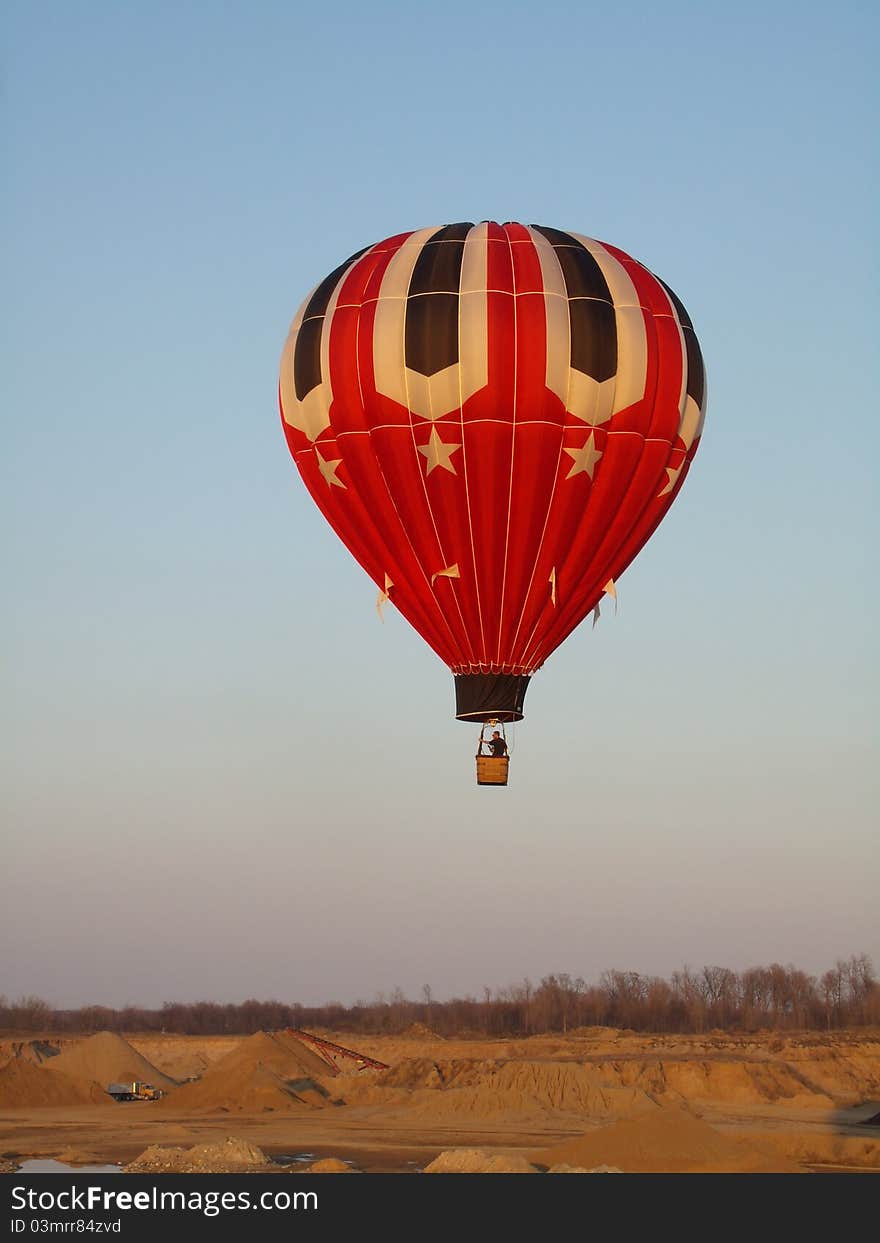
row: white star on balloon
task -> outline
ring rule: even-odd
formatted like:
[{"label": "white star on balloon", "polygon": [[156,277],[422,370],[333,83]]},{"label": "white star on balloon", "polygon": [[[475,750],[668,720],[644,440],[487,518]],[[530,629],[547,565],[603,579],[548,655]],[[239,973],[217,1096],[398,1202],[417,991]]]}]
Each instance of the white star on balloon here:
[{"label": "white star on balloon", "polygon": [[445,444],[440,438],[435,427],[432,426],[430,438],[426,446],[418,448],[418,452],[426,458],[427,462],[426,474],[428,475],[438,466],[452,473],[457,474],[454,466],[450,460],[452,453],[461,448],[461,444]]},{"label": "white star on balloon", "polygon": [[673,489],[683,468],[684,462],[676,468],[665,467],[668,476],[668,480],[665,486],[658,495],[659,497],[670,493]]},{"label": "white star on balloon", "polygon": [[341,465],[342,459],[328,460],[323,459],[319,451],[315,449],[316,455],[320,472],[322,476],[329,486],[337,486],[344,489],[347,486],[339,479],[337,474],[338,468]]},{"label": "white star on balloon", "polygon": [[565,447],[564,451],[573,459],[573,465],[566,476],[566,480],[580,473],[587,473],[590,479],[593,480],[593,473],[596,462],[602,457],[604,451],[596,450],[594,443],[594,435],[592,431],[585,444],[579,449]]}]

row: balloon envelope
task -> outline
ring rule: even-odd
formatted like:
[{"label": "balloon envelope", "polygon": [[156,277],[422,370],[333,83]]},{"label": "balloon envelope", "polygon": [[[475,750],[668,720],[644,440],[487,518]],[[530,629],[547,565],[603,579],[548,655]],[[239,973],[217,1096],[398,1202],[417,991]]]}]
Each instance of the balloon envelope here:
[{"label": "balloon envelope", "polygon": [[372,579],[456,675],[457,715],[463,719],[519,719],[528,678],[589,613],[646,542],[678,493],[700,440],[705,392],[703,361],[690,319],[676,295],[640,263],[608,243],[546,227],[482,222],[427,228],[390,237],[348,258],[305,299],[291,327],[281,362],[280,407],[288,445],[305,484],[328,521]]}]

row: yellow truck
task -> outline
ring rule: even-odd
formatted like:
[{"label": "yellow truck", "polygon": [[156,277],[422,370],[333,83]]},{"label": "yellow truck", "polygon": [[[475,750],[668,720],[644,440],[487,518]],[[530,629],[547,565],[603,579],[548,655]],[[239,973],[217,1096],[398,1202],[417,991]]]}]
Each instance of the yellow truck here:
[{"label": "yellow truck", "polygon": [[128,1101],[139,1100],[148,1101],[160,1099],[163,1094],[161,1090],[148,1083],[140,1081],[132,1081],[125,1083],[112,1083],[108,1085],[107,1091],[116,1101]]}]

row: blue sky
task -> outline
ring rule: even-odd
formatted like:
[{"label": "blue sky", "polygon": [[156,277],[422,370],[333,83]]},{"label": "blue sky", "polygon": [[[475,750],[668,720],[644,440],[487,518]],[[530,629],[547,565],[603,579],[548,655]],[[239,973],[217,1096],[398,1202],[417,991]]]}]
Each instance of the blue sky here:
[{"label": "blue sky", "polygon": [[[870,71],[878,19],[868,3],[671,4],[409,5],[11,3],[5,20],[4,263],[11,292],[5,316],[4,421],[6,859],[1,993],[37,992],[60,1005],[268,996],[313,1003],[430,986],[438,998],[562,970],[591,979],[608,967],[665,975],[685,963],[742,967],[777,960],[819,972],[850,952],[880,956],[877,918],[875,577],[868,550],[876,546],[876,92]],[[483,217],[534,221],[599,237],[628,250],[672,285],[691,312],[708,366],[709,406],[703,445],[668,518],[619,584],[620,608],[574,634],[533,680],[506,791],[474,787],[472,729],[453,721],[452,677],[391,608],[379,626],[373,587],[312,506],[285,448],[276,408],[277,358],[303,295],[350,252],[401,230]]]}]

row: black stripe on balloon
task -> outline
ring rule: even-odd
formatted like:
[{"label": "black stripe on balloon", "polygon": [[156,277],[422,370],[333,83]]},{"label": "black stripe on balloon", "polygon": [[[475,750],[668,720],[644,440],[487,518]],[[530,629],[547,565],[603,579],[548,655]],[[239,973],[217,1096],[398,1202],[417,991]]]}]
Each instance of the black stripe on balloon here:
[{"label": "black stripe on balloon", "polygon": [[308,393],[322,383],[321,364],[321,341],[327,307],[333,292],[347,271],[370,247],[365,247],[351,256],[322,281],[311,297],[304,313],[303,321],[297,336],[294,354],[294,386],[297,399],[302,401]]},{"label": "black stripe on balloon", "polygon": [[661,279],[656,277],[667,293],[675,308],[684,335],[687,358],[687,393],[696,403],[702,409],[705,393],[705,375],[703,359],[690,316],[681,301],[672,289]]},{"label": "black stripe on balloon", "polygon": [[370,248],[365,247],[351,256],[326,277],[317,288],[310,299],[304,314],[304,320],[317,316],[323,316],[326,312],[333,291],[348,268]]},{"label": "black stripe on balloon", "polygon": [[561,267],[568,297],[571,342],[570,351],[570,366],[600,382],[616,375],[618,361],[616,321],[612,296],[599,264],[582,243],[572,236],[559,230],[536,225],[532,227],[550,241]]},{"label": "black stripe on balloon", "polygon": [[697,404],[698,408],[702,409],[705,395],[705,373],[702,355],[696,336],[692,328],[688,327],[683,327],[687,356],[687,393]]},{"label": "black stripe on balloon", "polygon": [[617,332],[614,308],[609,303],[592,299],[569,299],[569,314],[571,330],[571,354],[570,359],[572,368],[601,382],[615,375],[617,371]]},{"label": "black stripe on balloon", "polygon": [[682,327],[693,328],[692,322],[686,309],[681,301],[672,289],[660,278],[656,278],[664,289],[675,307],[678,317]]},{"label": "black stripe on balloon", "polygon": [[459,361],[459,294],[465,237],[473,226],[468,221],[443,227],[423,246],[413,270],[408,291],[405,326],[405,364],[407,368],[425,376],[432,376]]},{"label": "black stripe on balloon", "polygon": [[308,393],[321,384],[321,342],[324,324],[324,316],[304,321],[299,330],[296,341],[294,355],[294,387],[297,400],[302,401]]}]

